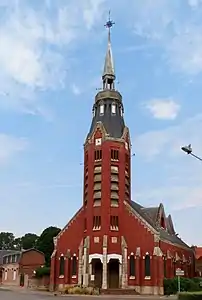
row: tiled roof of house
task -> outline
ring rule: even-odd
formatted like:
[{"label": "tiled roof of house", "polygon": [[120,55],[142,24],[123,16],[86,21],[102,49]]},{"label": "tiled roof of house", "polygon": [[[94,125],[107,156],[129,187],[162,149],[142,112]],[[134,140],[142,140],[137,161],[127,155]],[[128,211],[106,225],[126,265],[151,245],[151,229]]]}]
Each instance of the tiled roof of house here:
[{"label": "tiled roof of house", "polygon": [[159,207],[155,207],[147,208],[142,206],[136,202],[132,201],[131,200],[130,204],[132,208],[138,212],[140,216],[144,219],[156,230],[160,233],[160,237],[161,239],[190,249],[190,247],[178,237],[179,236],[175,233],[172,221],[171,216],[165,217],[165,221],[166,229],[162,228],[158,222],[159,210],[161,206],[164,211],[163,205],[161,203]]}]

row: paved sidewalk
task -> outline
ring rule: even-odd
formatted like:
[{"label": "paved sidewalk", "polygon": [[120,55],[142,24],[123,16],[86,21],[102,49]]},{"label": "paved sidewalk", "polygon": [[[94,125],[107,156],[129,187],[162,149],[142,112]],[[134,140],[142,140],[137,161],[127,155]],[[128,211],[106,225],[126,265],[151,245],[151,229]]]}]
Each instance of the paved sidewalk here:
[{"label": "paved sidewalk", "polygon": [[63,297],[74,298],[82,298],[80,299],[86,298],[84,299],[90,298],[92,298],[114,299],[140,299],[144,300],[147,299],[156,300],[161,299],[176,300],[178,296],[166,296],[140,295],[73,295],[69,294],[65,295],[61,295],[60,293],[52,293],[47,291],[43,291],[20,287],[10,286],[0,286],[0,292],[7,291],[13,292],[17,294],[21,293],[24,294],[34,295],[50,297],[51,296]]}]

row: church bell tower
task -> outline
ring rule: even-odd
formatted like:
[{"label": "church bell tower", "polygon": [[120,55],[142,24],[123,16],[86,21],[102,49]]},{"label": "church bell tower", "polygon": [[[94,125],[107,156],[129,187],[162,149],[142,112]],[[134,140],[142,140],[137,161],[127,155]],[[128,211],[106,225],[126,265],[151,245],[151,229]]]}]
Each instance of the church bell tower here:
[{"label": "church bell tower", "polygon": [[111,28],[114,23],[109,19],[105,26],[108,31],[108,41],[102,77],[102,88],[95,97],[95,101],[92,110],[93,114],[90,128],[84,146],[84,181],[83,202],[85,217],[85,230],[88,235],[93,235],[93,231],[96,231],[96,235],[110,235],[110,232],[121,231],[121,223],[120,216],[123,209],[123,205],[124,201],[130,201],[131,197],[131,172],[130,151],[131,147],[130,142],[129,129],[125,126],[124,117],[124,108],[121,95],[115,86],[115,74],[111,43]]}]

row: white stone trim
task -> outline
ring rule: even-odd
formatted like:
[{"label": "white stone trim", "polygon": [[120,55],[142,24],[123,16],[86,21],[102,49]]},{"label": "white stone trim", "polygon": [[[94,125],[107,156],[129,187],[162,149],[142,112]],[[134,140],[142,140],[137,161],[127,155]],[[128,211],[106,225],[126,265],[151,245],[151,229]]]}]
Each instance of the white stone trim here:
[{"label": "white stone trim", "polygon": [[51,258],[55,257],[55,256],[57,252],[57,250],[54,250],[51,256]]},{"label": "white stone trim", "polygon": [[103,255],[102,254],[94,253],[95,254],[90,254],[89,257],[89,263],[93,262],[92,261],[92,259],[100,259],[103,264]]},{"label": "white stone trim", "polygon": [[153,227],[141,216],[140,215],[132,206],[125,201],[124,202],[124,203],[126,207],[131,213],[133,215],[137,218],[139,219],[143,226],[144,225],[151,233],[155,234],[159,234],[159,232]]},{"label": "white stone trim", "polygon": [[109,263],[110,259],[118,259],[120,264],[122,264],[122,255],[118,254],[108,254],[107,257],[107,263]]},{"label": "white stone trim", "polygon": [[161,247],[154,247],[153,255],[155,256],[162,257],[163,255],[163,253],[161,249],[159,248]]},{"label": "white stone trim", "polygon": [[179,249],[183,249],[190,252],[193,252],[193,250],[192,250],[187,246],[188,247],[180,245],[176,243],[172,242],[161,237],[160,240],[161,241],[168,244],[173,245],[177,248]]},{"label": "white stone trim", "polygon": [[[122,255],[114,253],[115,254],[107,254],[107,263],[109,263],[110,259],[118,259],[120,264],[122,264]],[[92,263],[92,260],[95,259],[100,259],[103,264],[103,254],[95,253],[94,254],[90,254],[89,257],[89,263]]]},{"label": "white stone trim", "polygon": [[70,220],[65,226],[58,234],[54,239],[55,248],[57,245],[57,241],[63,234],[71,225],[84,209],[83,205]]},{"label": "white stone trim", "polygon": [[145,276],[145,278],[143,279],[147,280],[151,280],[151,276]]}]

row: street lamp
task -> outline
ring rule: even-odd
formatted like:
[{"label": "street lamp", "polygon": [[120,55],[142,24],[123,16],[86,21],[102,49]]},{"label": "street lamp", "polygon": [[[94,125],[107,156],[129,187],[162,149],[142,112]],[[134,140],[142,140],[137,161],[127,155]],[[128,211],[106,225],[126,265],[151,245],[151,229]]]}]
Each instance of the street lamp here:
[{"label": "street lamp", "polygon": [[187,145],[189,146],[185,146],[181,147],[181,150],[188,154],[189,154],[199,160],[202,161],[202,158],[201,158],[198,156],[194,154],[193,154],[192,150],[193,152],[191,144]]}]

